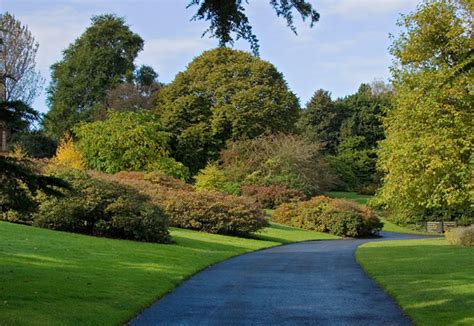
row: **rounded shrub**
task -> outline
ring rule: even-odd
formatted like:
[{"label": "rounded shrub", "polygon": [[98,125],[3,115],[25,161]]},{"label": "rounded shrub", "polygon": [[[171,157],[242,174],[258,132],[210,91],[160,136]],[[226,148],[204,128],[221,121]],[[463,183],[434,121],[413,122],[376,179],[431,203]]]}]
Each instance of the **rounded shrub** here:
[{"label": "rounded shrub", "polygon": [[252,198],[258,203],[262,205],[265,208],[274,208],[282,203],[286,203],[294,201],[302,200],[306,199],[306,195],[302,191],[295,189],[289,189],[287,186],[283,185],[257,186],[259,185],[245,185],[241,187],[241,195]]},{"label": "rounded shrub", "polygon": [[132,187],[140,192],[149,196],[154,203],[162,207],[170,218],[170,225],[177,227],[203,231],[213,233],[236,235],[247,235],[269,225],[260,205],[249,199],[217,192],[194,191],[192,187],[178,180],[174,183],[169,178],[164,178],[158,174],[150,174],[134,172],[122,172],[113,176],[104,174],[99,176],[106,180],[113,180]]},{"label": "rounded shrub", "polygon": [[161,242],[165,243],[170,241],[170,236],[167,229],[168,223],[167,215],[159,206],[149,203],[148,197],[129,187],[113,182],[95,179],[84,172],[77,171],[64,171],[58,175],[69,183],[73,190],[65,191],[64,196],[54,197],[43,195],[38,196],[40,203],[37,211],[33,217],[33,225],[52,229],[100,236],[152,242]]},{"label": "rounded shrub", "polygon": [[470,225],[472,226],[464,227],[460,227],[454,228],[445,232],[446,238],[449,243],[453,245],[457,245],[469,247],[473,247],[474,245],[474,225]]},{"label": "rounded shrub", "polygon": [[379,219],[369,208],[350,201],[339,199],[333,199],[323,196],[318,196],[306,201],[281,205],[273,212],[272,219],[276,222],[296,227],[323,232],[328,232],[339,236],[360,237],[373,235],[379,232],[382,228],[383,224]]}]

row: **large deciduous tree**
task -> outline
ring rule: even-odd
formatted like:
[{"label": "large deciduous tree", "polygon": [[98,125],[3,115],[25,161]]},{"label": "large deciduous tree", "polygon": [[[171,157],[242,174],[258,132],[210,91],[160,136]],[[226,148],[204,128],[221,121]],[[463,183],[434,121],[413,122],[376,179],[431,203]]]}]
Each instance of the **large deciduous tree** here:
[{"label": "large deciduous tree", "polygon": [[143,41],[141,37],[130,30],[123,19],[112,15],[100,15],[92,18],[92,25],[63,52],[63,59],[52,66],[52,80],[48,90],[48,97],[50,109],[45,118],[44,124],[47,132],[57,139],[79,122],[92,120],[97,111],[101,106],[106,96],[107,91],[126,81],[131,81],[134,69],[134,60],[143,47]]},{"label": "large deciduous tree", "polygon": [[20,101],[27,105],[31,105],[42,85],[43,79],[40,74],[36,69],[36,56],[39,46],[35,39],[27,27],[21,24],[21,22],[8,12],[0,15],[0,32],[1,36],[0,53],[0,100],[8,102]]},{"label": "large deciduous tree", "polygon": [[385,121],[386,139],[382,142],[379,153],[380,167],[386,174],[383,184],[376,201],[392,212],[394,217],[407,222],[417,222],[429,219],[458,219],[474,215],[474,114],[472,85],[473,75],[473,39],[472,22],[473,2],[466,0],[452,1],[446,0],[426,1],[412,14],[402,17],[400,25],[405,29],[394,42],[390,50],[397,61],[392,70],[395,88],[394,106]]},{"label": "large deciduous tree", "polygon": [[157,110],[163,125],[173,136],[175,157],[189,167],[194,172],[205,166],[209,159],[215,159],[227,140],[256,137],[266,132],[293,132],[299,109],[298,99],[288,88],[282,74],[272,65],[245,52],[222,48],[206,52],[190,63],[186,71],[178,74],[173,82],[162,89],[157,95]]},{"label": "large deciduous tree", "polygon": [[[203,35],[207,33],[219,40],[220,46],[225,46],[234,42],[234,38],[231,34],[236,33],[235,39],[241,38],[248,41],[254,54],[258,56],[259,50],[258,40],[253,32],[248,18],[246,14],[244,5],[249,1],[235,0],[190,0],[188,7],[198,6],[198,10],[193,17],[194,20],[205,20],[210,21],[210,25]],[[296,34],[296,29],[294,25],[293,14],[294,10],[300,14],[303,20],[309,18],[311,27],[318,21],[320,16],[308,1],[302,0],[269,0],[270,4],[276,12],[277,16],[283,16],[285,19],[289,28]]]}]

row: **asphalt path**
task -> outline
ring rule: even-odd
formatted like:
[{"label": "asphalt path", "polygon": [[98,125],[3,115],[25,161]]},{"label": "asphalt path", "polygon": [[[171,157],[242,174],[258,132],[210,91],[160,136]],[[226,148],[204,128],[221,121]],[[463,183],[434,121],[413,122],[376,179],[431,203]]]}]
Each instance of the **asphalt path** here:
[{"label": "asphalt path", "polygon": [[364,271],[355,259],[355,252],[358,246],[369,241],[416,239],[424,236],[383,232],[380,238],[368,239],[313,241],[284,245],[238,256],[208,268],[194,276],[130,321],[128,325],[385,325],[411,325],[410,320],[397,305]]}]

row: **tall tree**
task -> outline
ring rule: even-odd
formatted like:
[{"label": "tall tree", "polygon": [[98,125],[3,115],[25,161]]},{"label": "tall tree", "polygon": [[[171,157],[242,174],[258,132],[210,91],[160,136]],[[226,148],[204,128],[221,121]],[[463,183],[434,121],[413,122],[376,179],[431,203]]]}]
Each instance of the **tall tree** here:
[{"label": "tall tree", "polygon": [[313,140],[322,143],[325,153],[335,153],[336,150],[339,131],[343,116],[343,112],[339,109],[331,98],[331,94],[327,91],[319,89],[314,94],[303,111],[298,122],[298,127],[303,134]]},{"label": "tall tree", "polygon": [[[190,0],[187,7],[198,6],[198,10],[193,17],[194,20],[203,20],[210,21],[210,26],[203,34],[209,33],[211,36],[219,39],[220,46],[232,45],[234,41],[233,33],[237,34],[234,38],[239,39],[241,38],[248,41],[254,54],[258,56],[259,50],[258,40],[253,32],[248,18],[245,13],[244,4],[248,4],[248,0]],[[294,9],[300,14],[303,20],[309,18],[311,27],[318,21],[320,16],[308,1],[302,0],[269,0],[270,4],[276,12],[277,16],[283,16],[285,19],[289,28],[296,34],[296,29],[294,25],[293,15]]]},{"label": "tall tree", "polygon": [[102,15],[91,18],[92,25],[63,52],[63,59],[52,66],[52,80],[48,90],[48,98],[50,109],[45,118],[44,125],[48,134],[57,139],[79,122],[92,120],[97,111],[102,105],[108,90],[132,78],[135,67],[134,60],[143,47],[143,41],[140,36],[132,32],[125,23],[124,19],[113,15]]},{"label": "tall tree", "polygon": [[209,159],[216,158],[220,149],[224,146],[226,141],[244,138],[254,138],[266,132],[293,132],[299,109],[298,99],[289,89],[281,73],[272,65],[245,52],[222,48],[218,48],[204,53],[189,64],[186,71],[178,74],[173,82],[161,89],[157,94],[157,110],[161,118],[163,126],[174,135],[175,154],[177,159],[189,167],[194,172],[205,166]]},{"label": "tall tree", "polygon": [[431,219],[456,219],[472,217],[474,213],[474,104],[472,89],[474,55],[473,46],[472,14],[474,7],[473,2],[468,0],[439,0],[423,2],[415,13],[403,17],[399,23],[404,30],[394,42],[390,50],[397,61],[392,68],[395,89],[394,106],[385,121],[386,139],[382,142],[379,153],[380,159],[380,167],[386,174],[383,185],[377,196],[377,202],[381,204],[396,216],[406,222],[415,222]]},{"label": "tall tree", "polygon": [[0,45],[0,100],[8,102],[20,101],[29,106],[36,96],[44,81],[40,74],[36,69],[36,56],[39,45],[27,27],[23,25],[12,15],[8,13],[0,14],[0,32],[2,41]]}]

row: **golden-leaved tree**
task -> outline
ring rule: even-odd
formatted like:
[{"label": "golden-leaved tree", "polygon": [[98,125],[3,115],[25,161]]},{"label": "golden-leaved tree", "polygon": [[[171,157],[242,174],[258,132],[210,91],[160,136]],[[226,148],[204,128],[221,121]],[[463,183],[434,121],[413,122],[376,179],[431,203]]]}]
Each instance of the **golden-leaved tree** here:
[{"label": "golden-leaved tree", "polygon": [[389,113],[384,124],[387,139],[381,142],[379,152],[379,168],[386,173],[382,187],[378,193],[375,202],[385,207],[396,220],[410,223],[431,220],[465,220],[473,216],[474,198],[474,150],[473,68],[473,42],[472,23],[473,3],[468,0],[439,0],[425,2],[419,6],[416,12],[403,17],[399,23],[404,30],[394,42],[390,50],[396,61],[392,70],[394,84],[394,108]]}]

